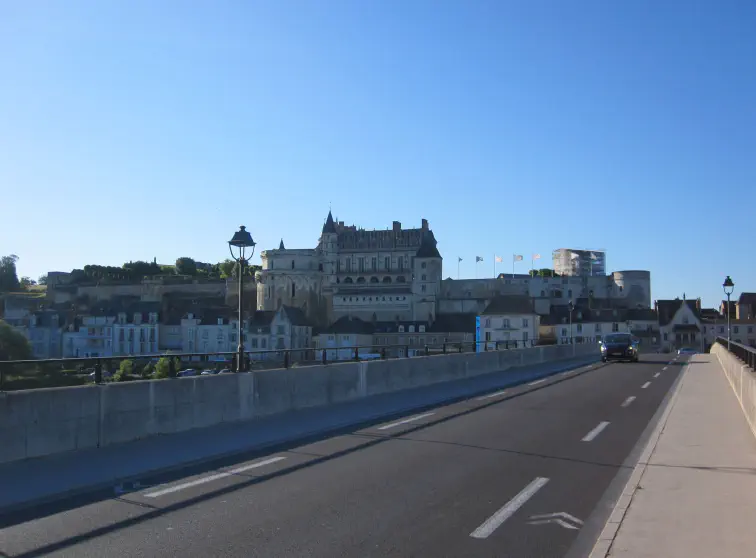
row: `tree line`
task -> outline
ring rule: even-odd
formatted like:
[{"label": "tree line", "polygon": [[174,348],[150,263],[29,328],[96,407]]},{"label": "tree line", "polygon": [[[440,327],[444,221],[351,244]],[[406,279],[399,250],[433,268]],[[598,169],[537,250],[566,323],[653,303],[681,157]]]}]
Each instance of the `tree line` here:
[{"label": "tree line", "polygon": [[[235,278],[238,273],[238,264],[233,260],[229,259],[213,264],[199,262],[189,257],[180,257],[171,265],[160,265],[155,262],[131,261],[119,266],[86,265],[81,269],[72,269],[69,282],[73,284],[94,283],[116,283],[120,282],[137,283],[147,277],[170,276],[186,276],[213,279]],[[34,286],[47,284],[47,275],[42,275],[35,281],[28,277],[18,277],[16,263],[19,257],[12,254],[0,258],[0,292],[15,292],[29,290]],[[244,269],[245,276],[254,276],[255,272],[262,268],[258,265],[247,265]]]}]

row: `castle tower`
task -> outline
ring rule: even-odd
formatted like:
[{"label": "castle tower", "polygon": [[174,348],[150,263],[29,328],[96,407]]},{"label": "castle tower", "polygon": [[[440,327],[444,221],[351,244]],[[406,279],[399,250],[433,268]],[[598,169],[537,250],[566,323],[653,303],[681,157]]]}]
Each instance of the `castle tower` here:
[{"label": "castle tower", "polygon": [[437,248],[437,242],[429,230],[427,220],[423,219],[422,224],[422,241],[413,260],[413,274],[412,287],[414,303],[413,308],[413,316],[414,320],[434,322],[437,310],[437,302],[439,297],[442,277],[442,258]]}]

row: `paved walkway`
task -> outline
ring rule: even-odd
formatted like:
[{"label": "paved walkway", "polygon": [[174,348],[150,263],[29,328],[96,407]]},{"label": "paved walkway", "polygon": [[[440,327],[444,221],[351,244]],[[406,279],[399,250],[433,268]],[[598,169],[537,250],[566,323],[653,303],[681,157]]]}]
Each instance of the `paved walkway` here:
[{"label": "paved walkway", "polygon": [[703,557],[751,558],[756,556],[756,441],[715,355],[704,354],[693,357],[664,416],[641,458],[591,557],[641,557],[688,558]]}]

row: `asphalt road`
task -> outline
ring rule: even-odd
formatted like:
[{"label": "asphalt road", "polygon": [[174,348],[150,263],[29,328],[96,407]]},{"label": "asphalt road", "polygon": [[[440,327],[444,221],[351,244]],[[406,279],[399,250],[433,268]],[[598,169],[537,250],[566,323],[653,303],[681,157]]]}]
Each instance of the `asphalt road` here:
[{"label": "asphalt road", "polygon": [[585,367],[542,380],[381,423],[360,430],[213,469],[195,467],[167,477],[144,478],[137,486],[116,487],[108,493],[81,497],[0,520],[0,556],[166,556],[199,557],[346,556],[563,557],[569,550],[594,508],[607,503],[602,498],[680,372],[682,360],[663,355],[645,355],[641,363],[618,363]]}]

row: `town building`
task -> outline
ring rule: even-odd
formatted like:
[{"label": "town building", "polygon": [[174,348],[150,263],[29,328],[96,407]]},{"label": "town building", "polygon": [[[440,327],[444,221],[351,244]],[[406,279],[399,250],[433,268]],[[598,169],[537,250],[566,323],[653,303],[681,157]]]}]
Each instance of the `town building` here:
[{"label": "town building", "polygon": [[500,296],[493,299],[479,317],[480,329],[480,337],[477,342],[495,346],[502,344],[508,345],[513,342],[517,346],[524,346],[525,344],[537,342],[539,334],[540,317],[535,311],[532,297],[511,295],[509,296]]}]

